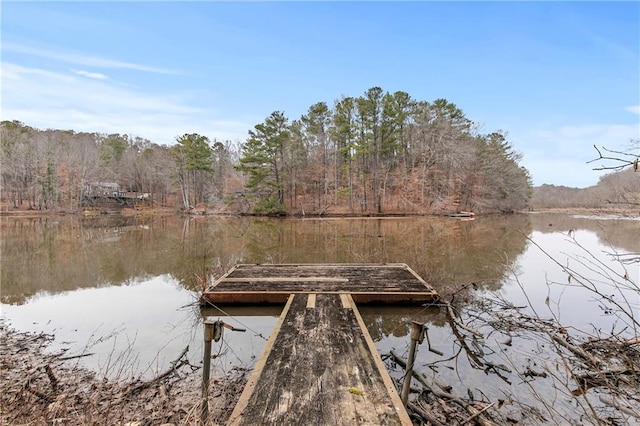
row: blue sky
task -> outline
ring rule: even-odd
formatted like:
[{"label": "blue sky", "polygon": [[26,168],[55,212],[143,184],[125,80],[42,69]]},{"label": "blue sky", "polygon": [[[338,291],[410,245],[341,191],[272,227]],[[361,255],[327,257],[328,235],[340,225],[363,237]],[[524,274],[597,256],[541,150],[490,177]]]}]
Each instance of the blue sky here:
[{"label": "blue sky", "polygon": [[389,91],[404,90],[418,100],[445,98],[459,107],[487,133],[501,128],[523,157],[522,164],[530,170],[535,185],[546,183],[579,187],[594,185],[600,176],[585,162],[595,157],[594,144],[624,150],[631,139],[640,139],[640,2],[102,2],[5,2],[1,3],[2,120],[19,120],[35,127],[131,134],[169,145],[180,134],[195,132],[217,139],[246,140],[248,130],[275,110],[282,110],[291,119],[297,118],[317,101],[332,103],[342,95],[358,96],[374,85]]}]

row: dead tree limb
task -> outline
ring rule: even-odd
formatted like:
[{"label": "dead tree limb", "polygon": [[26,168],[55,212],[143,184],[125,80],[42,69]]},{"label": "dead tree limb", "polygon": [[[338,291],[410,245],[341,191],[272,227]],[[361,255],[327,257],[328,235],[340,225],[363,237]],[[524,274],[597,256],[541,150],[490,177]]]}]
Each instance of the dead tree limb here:
[{"label": "dead tree limb", "polygon": [[458,329],[458,325],[452,316],[448,315],[447,317],[453,333],[456,337],[461,346],[465,351],[472,364],[476,368],[484,368],[485,364],[480,358],[479,354],[472,350],[466,342],[465,338]]},{"label": "dead tree limb", "polygon": [[[592,163],[597,161],[601,161],[605,160],[618,162],[622,164],[611,166],[604,166],[592,169],[595,170],[613,170],[618,171],[624,169],[625,167],[632,166],[634,167],[634,171],[638,171],[638,160],[639,156],[637,154],[612,150],[604,147],[601,149],[616,156],[607,156],[603,155],[601,150],[594,144],[594,147],[598,154],[598,158],[587,161],[587,164]],[[622,156],[630,157],[630,159],[626,159],[619,157]]]},{"label": "dead tree limb", "polygon": [[181,367],[189,363],[188,359],[183,359],[188,351],[189,347],[187,346],[181,353],[177,359],[171,363],[171,367],[167,370],[154,378],[148,381],[143,382],[135,386],[128,391],[126,395],[130,395],[141,391],[151,386],[160,382],[172,374],[173,374]]},{"label": "dead tree limb", "polygon": [[612,399],[605,396],[600,396],[599,399],[602,403],[613,407],[626,414],[634,417],[640,419],[640,414],[634,410],[628,407],[624,406],[618,402]]},{"label": "dead tree limb", "polygon": [[45,367],[45,369],[46,373],[49,379],[54,393],[57,392],[58,382],[58,380],[54,374],[49,364],[48,363]]},{"label": "dead tree limb", "polygon": [[460,321],[456,315],[450,303],[445,301],[445,307],[446,305],[448,315],[453,322],[460,328],[480,338],[484,338],[484,335],[480,332],[469,327]]},{"label": "dead tree limb", "polygon": [[[414,369],[413,372],[413,376],[430,392],[437,397],[442,399],[446,399],[458,405],[466,411],[472,416],[478,414],[476,420],[481,426],[495,426],[495,424],[479,413],[477,413],[477,409],[460,398],[450,393],[440,390],[435,387],[431,386],[424,375]],[[396,363],[406,369],[406,361],[398,354],[393,349],[390,353]]]},{"label": "dead tree limb", "polygon": [[441,422],[433,415],[425,410],[424,410],[416,404],[409,402],[408,405],[409,408],[425,420],[436,426],[445,426],[445,424]]},{"label": "dead tree limb", "polygon": [[95,355],[92,353],[87,353],[83,354],[77,355],[72,356],[62,357],[57,358],[58,361],[65,361],[80,358]]},{"label": "dead tree limb", "polygon": [[552,334],[551,337],[553,341],[562,346],[571,352],[575,355],[581,358],[587,362],[592,366],[598,367],[602,363],[581,348],[576,346],[569,343],[563,338],[556,334]]},{"label": "dead tree limb", "polygon": [[481,410],[474,409],[476,408],[474,407],[470,407],[477,411],[477,412],[463,421],[462,420],[462,424],[465,424],[470,422],[479,416],[490,408],[495,405],[495,402],[492,402]]}]

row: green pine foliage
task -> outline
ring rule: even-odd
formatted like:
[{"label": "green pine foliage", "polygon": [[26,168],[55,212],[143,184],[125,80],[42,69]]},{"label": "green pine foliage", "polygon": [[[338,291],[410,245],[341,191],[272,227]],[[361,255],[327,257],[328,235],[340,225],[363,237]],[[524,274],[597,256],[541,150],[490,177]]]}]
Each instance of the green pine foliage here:
[{"label": "green pine foliage", "polygon": [[82,206],[91,185],[118,185],[122,192],[141,194],[148,205],[180,205],[186,211],[196,208],[226,205],[230,212],[269,214],[440,214],[466,210],[478,212],[512,212],[526,208],[532,193],[529,173],[520,163],[521,157],[502,130],[483,134],[456,104],[441,98],[431,102],[414,99],[407,91],[385,92],[381,87],[372,87],[360,96],[342,96],[332,103],[316,102],[297,119],[291,120],[281,111],[275,111],[249,131],[248,138],[241,143],[220,142],[196,133],[188,133],[177,137],[173,146],[161,146],[147,140],[118,134],[76,133],[72,131],[38,130],[16,121],[2,121],[0,153],[2,202],[15,208],[76,209]]},{"label": "green pine foliage", "polygon": [[379,87],[373,87],[359,97],[342,97],[334,102],[333,110],[324,102],[315,103],[300,119],[289,123],[282,112],[275,111],[263,123],[256,125],[243,145],[238,169],[248,176],[247,188],[254,206],[254,212],[268,213],[284,211],[321,214],[333,211],[345,213],[428,213],[467,210],[491,212],[511,212],[525,208],[531,193],[531,181],[528,171],[518,164],[521,158],[501,131],[484,134],[477,133],[475,124],[454,104],[442,98],[431,102],[414,100],[407,92],[386,93]]}]

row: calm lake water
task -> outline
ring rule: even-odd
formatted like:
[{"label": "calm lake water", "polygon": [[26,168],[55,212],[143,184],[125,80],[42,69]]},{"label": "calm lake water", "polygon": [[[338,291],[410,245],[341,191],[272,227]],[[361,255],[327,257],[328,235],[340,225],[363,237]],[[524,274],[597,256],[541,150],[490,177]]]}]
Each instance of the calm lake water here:
[{"label": "calm lake water", "polygon": [[[407,264],[443,294],[449,295],[466,286],[471,291],[456,293],[463,304],[481,296],[498,294],[518,305],[527,305],[543,316],[557,315],[563,324],[589,330],[612,328],[612,321],[591,294],[567,284],[572,282],[559,265],[569,266],[606,289],[614,274],[625,275],[636,287],[640,281],[638,263],[625,265],[615,259],[615,254],[640,253],[640,220],[636,218],[535,214],[480,217],[470,222],[449,218],[267,219],[222,217],[202,218],[155,217],[76,217],[0,218],[2,318],[19,331],[42,331],[56,335],[51,351],[67,350],[67,355],[92,353],[76,362],[112,377],[152,376],[165,368],[187,345],[192,363],[201,363],[203,315],[247,329],[246,333],[226,332],[222,344],[214,344],[214,372],[219,375],[237,366],[251,368],[261,352],[282,308],[229,308],[222,312],[210,308],[202,312],[196,302],[203,277],[217,278],[237,263],[401,262]],[[381,353],[394,349],[406,354],[410,324],[413,319],[427,324],[432,345],[446,354],[442,358],[421,347],[418,356],[418,366],[453,356],[458,348],[442,309],[432,307],[398,308],[362,308],[361,312]],[[436,369],[439,379],[452,384],[457,391],[481,389],[489,395],[519,394],[517,375],[510,386],[475,369],[461,357],[447,368]],[[634,310],[640,308],[637,292],[629,293]],[[564,401],[570,411],[571,401]],[[531,350],[524,345],[520,352]]]}]

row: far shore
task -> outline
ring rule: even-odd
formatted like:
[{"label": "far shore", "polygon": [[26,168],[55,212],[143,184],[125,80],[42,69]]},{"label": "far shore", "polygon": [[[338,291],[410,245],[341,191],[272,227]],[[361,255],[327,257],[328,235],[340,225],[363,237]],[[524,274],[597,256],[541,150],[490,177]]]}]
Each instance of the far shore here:
[{"label": "far shore", "polygon": [[501,214],[559,213],[565,214],[616,215],[631,217],[640,217],[640,206],[620,206],[604,205],[600,207],[555,207],[531,208],[510,213],[504,212],[471,212],[463,211],[413,212],[391,211],[380,213],[368,213],[352,212],[343,210],[318,213],[306,213],[302,211],[294,211],[288,214],[276,215],[270,215],[232,211],[223,206],[212,207],[198,206],[188,211],[178,207],[152,207],[112,209],[98,209],[67,210],[61,209],[43,210],[24,208],[13,208],[2,202],[0,206],[0,217],[29,217],[60,216],[97,217],[113,215],[126,217],[137,216],[179,216],[202,217],[228,216],[297,218],[373,218],[380,217],[384,218],[403,217],[438,217],[457,216],[463,213],[468,213],[474,217]]},{"label": "far shore", "polygon": [[[186,216],[199,217],[230,216],[239,217],[243,216],[254,217],[277,217],[272,215],[265,215],[250,213],[231,212],[217,209],[197,208],[187,213],[180,209],[168,207],[138,209],[126,208],[102,212],[94,211],[39,210],[35,209],[14,209],[5,207],[0,210],[0,217],[26,217],[63,216],[67,215],[87,217],[97,217],[111,215],[117,215],[126,217],[135,216]],[[512,213],[496,212],[474,213],[474,217],[501,214],[520,214],[545,213],[602,215],[609,214],[636,217],[640,217],[640,207],[579,207],[533,208]],[[307,214],[293,214],[277,216],[284,218],[343,218],[404,217],[445,217],[458,213],[456,212],[428,213],[403,212],[373,213],[341,213]]]}]

